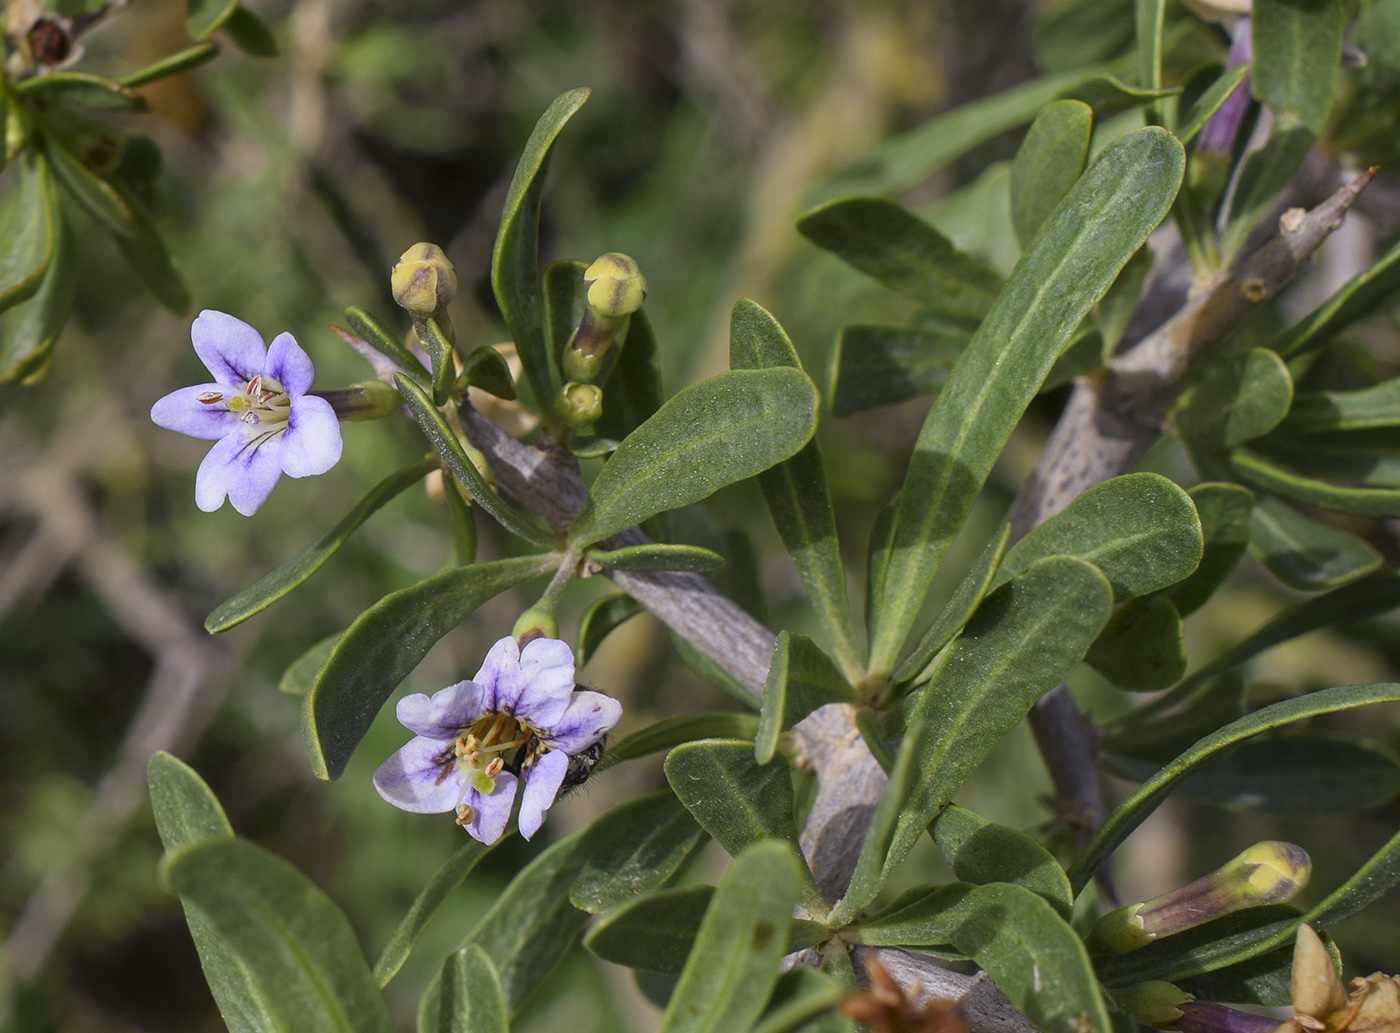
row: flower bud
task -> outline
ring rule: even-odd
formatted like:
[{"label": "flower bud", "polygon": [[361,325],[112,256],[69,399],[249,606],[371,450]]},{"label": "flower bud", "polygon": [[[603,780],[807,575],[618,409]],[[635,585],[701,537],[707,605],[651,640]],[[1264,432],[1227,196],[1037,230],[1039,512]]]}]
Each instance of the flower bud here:
[{"label": "flower bud", "polygon": [[513,627],[511,634],[522,649],[529,642],[539,638],[558,639],[558,623],[552,612],[539,604],[523,612]]},{"label": "flower bud", "polygon": [[1277,841],[1267,841],[1252,846],[1220,868],[1190,884],[1150,900],[1113,911],[1100,918],[1085,943],[1091,953],[1123,953],[1162,937],[1172,935],[1246,908],[1286,902],[1305,887],[1311,874],[1311,860],[1300,847]]},{"label": "flower bud", "polygon": [[414,315],[430,316],[446,307],[456,293],[457,283],[453,265],[439,246],[424,242],[416,244],[403,253],[391,273],[391,287],[395,302]]},{"label": "flower bud", "polygon": [[639,310],[647,293],[647,283],[635,260],[624,254],[608,253],[599,257],[584,273],[589,307],[604,319],[617,319]]},{"label": "flower bud", "polygon": [[403,399],[395,387],[382,381],[371,380],[354,384],[344,389],[315,390],[308,393],[321,397],[330,403],[338,419],[343,422],[356,422],[380,419],[398,410],[403,404]]},{"label": "flower bud", "polygon": [[556,413],[569,429],[579,431],[589,427],[602,416],[603,391],[595,385],[571,382],[566,384],[557,397],[555,408]]},{"label": "flower bud", "polygon": [[1174,1028],[1184,1033],[1273,1033],[1277,1028],[1277,1021],[1270,1017],[1244,1012],[1215,1003],[1188,1001],[1179,1006],[1180,1015],[1174,1022],[1167,1024],[1165,1028]]},{"label": "flower bud", "polygon": [[1192,996],[1170,982],[1153,980],[1110,992],[1115,1005],[1141,1023],[1158,1029],[1171,1027],[1183,1014],[1182,1005],[1193,1000]]}]

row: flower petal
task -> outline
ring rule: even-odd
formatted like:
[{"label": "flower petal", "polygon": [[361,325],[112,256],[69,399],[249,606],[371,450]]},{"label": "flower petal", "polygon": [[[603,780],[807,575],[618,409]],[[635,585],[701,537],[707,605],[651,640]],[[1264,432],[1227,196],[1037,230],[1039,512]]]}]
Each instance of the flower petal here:
[{"label": "flower petal", "polygon": [[227,409],[225,403],[204,404],[197,398],[210,392],[225,392],[224,386],[219,384],[203,384],[180,389],[162,397],[151,408],[151,419],[158,426],[203,440],[217,440],[238,429],[238,417]]},{"label": "flower petal", "polygon": [[263,371],[277,381],[292,398],[300,397],[310,388],[314,378],[314,367],[309,357],[289,332],[283,332],[276,337],[268,349]]},{"label": "flower petal", "polygon": [[473,810],[473,818],[463,826],[472,837],[488,845],[500,838],[509,819],[517,787],[517,780],[514,775],[504,772],[496,776],[494,790],[486,797],[473,788],[468,791],[466,802]]},{"label": "flower petal", "polygon": [[561,752],[552,750],[543,754],[525,774],[525,785],[518,822],[521,836],[528,841],[541,826],[545,815],[557,795],[568,767],[568,756]]},{"label": "flower petal", "polygon": [[575,682],[575,668],[573,655],[567,644],[560,640],[541,638],[528,642],[521,653],[520,668],[523,679],[523,687],[513,712],[536,728],[549,729],[563,716],[573,693]]},{"label": "flower petal", "polygon": [[451,742],[459,732],[485,713],[481,705],[483,690],[471,681],[460,681],[437,692],[430,698],[424,693],[411,694],[400,699],[396,707],[396,716],[400,723],[419,736]]},{"label": "flower petal", "polygon": [[452,747],[450,743],[417,736],[387,759],[373,774],[373,783],[382,798],[400,809],[416,813],[438,813],[454,810],[462,793],[463,779],[456,770],[438,762],[437,758]]},{"label": "flower petal", "polygon": [[244,385],[264,370],[267,350],[261,335],[250,325],[228,314],[211,310],[203,310],[191,326],[192,343],[201,360],[220,385],[241,390]]},{"label": "flower petal", "polygon": [[282,435],[281,463],[283,471],[292,477],[297,478],[324,473],[333,467],[341,456],[343,445],[339,424],[331,405],[323,398],[312,396],[293,397],[287,426]]},{"label": "flower petal", "polygon": [[240,427],[217,443],[206,456],[199,467],[196,480],[196,503],[202,511],[211,512],[220,508],[226,495],[240,514],[250,517],[266,501],[281,474],[280,443],[277,438],[247,435]]},{"label": "flower petal", "polygon": [[579,753],[596,742],[617,724],[622,714],[622,707],[619,701],[602,693],[586,690],[573,692],[564,715],[541,736],[551,748],[572,755]]},{"label": "flower petal", "polygon": [[483,707],[486,711],[497,712],[506,709],[512,710],[523,687],[519,661],[519,648],[514,636],[507,636],[495,642],[488,652],[481,667],[472,680],[484,689]]}]

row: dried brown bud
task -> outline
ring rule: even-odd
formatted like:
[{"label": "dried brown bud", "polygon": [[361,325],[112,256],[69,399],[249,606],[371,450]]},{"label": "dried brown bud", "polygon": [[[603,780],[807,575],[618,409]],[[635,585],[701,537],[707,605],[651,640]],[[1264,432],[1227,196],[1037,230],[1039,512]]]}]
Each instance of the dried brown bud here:
[{"label": "dried brown bud", "polygon": [[961,1003],[955,1000],[935,999],[920,1002],[917,990],[907,995],[875,956],[868,956],[865,965],[871,987],[848,997],[838,1009],[875,1033],[967,1033],[967,1018]]},{"label": "dried brown bud", "polygon": [[1330,953],[1318,935],[1307,924],[1299,926],[1296,940],[1292,980],[1294,1017],[1278,1027],[1276,1033],[1400,1033],[1400,977],[1388,977],[1381,973],[1353,980],[1348,991],[1342,984]]}]

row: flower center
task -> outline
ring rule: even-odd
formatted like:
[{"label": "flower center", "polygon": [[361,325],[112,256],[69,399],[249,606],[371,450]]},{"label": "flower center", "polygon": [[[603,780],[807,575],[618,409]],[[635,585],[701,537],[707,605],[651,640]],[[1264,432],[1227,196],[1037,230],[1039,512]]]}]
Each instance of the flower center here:
[{"label": "flower center", "polygon": [[536,736],[528,724],[506,713],[487,714],[459,731],[450,748],[438,756],[437,761],[442,765],[438,778],[439,783],[455,770],[462,778],[462,787],[456,808],[458,824],[465,824],[473,818],[472,808],[463,802],[469,789],[473,788],[483,795],[489,795],[495,789],[495,779]]},{"label": "flower center", "polygon": [[291,399],[285,390],[275,379],[259,374],[244,385],[240,391],[227,394],[221,391],[209,391],[198,396],[198,401],[205,406],[223,405],[226,410],[237,414],[249,436],[273,436],[286,428],[291,410]]}]

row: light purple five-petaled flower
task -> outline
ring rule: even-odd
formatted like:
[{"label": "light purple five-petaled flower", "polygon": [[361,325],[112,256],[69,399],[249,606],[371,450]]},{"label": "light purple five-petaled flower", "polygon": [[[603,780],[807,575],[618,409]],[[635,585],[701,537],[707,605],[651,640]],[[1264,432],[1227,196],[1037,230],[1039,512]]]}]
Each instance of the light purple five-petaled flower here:
[{"label": "light purple five-petaled flower", "polygon": [[617,724],[622,712],[618,701],[602,693],[575,689],[573,656],[567,644],[556,639],[536,638],[521,649],[513,636],[496,641],[473,680],[460,682],[429,696],[419,693],[404,697],[397,705],[397,718],[416,736],[381,765],[372,777],[377,791],[388,802],[404,810],[421,813],[456,812],[456,820],[476,839],[489,845],[502,835],[510,816],[519,781],[524,781],[518,824],[523,838],[532,838],[564,782],[571,756],[583,755]]},{"label": "light purple five-petaled flower", "polygon": [[155,402],[150,416],[159,426],[201,439],[218,441],[201,463],[196,478],[196,504],[206,513],[219,509],[226,496],[239,513],[251,516],[266,500],[282,473],[298,478],[326,472],[341,458],[342,442],[337,416],[327,400],[307,393],[315,376],[311,361],[289,333],[279,334],[268,348],[255,328],[225,313],[205,309],[194,322],[190,331],[196,353],[217,382],[179,389]]}]

